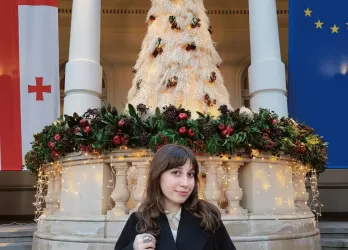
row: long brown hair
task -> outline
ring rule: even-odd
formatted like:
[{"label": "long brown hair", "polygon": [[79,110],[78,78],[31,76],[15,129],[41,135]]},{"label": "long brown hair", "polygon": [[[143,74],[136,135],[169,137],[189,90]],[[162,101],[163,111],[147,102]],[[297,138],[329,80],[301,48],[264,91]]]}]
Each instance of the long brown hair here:
[{"label": "long brown hair", "polygon": [[208,230],[213,232],[218,229],[221,215],[217,207],[212,204],[198,198],[199,166],[196,158],[191,150],[185,147],[173,144],[168,144],[159,149],[153,158],[150,168],[148,181],[144,200],[140,206],[137,213],[138,220],[137,229],[138,233],[150,233],[154,235],[159,235],[160,229],[157,220],[161,213],[165,213],[165,203],[164,196],[160,187],[160,177],[165,171],[182,166],[189,160],[191,162],[194,172],[195,185],[191,194],[182,206],[185,209],[193,215],[201,220],[201,226],[204,230]]}]

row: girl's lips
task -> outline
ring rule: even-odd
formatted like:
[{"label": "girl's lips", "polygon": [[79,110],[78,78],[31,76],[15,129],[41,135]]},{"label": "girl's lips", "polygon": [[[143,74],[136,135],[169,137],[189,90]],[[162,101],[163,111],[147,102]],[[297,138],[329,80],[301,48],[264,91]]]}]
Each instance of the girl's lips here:
[{"label": "girl's lips", "polygon": [[176,192],[180,194],[178,195],[185,196],[189,193],[187,192],[182,191],[178,191]]}]

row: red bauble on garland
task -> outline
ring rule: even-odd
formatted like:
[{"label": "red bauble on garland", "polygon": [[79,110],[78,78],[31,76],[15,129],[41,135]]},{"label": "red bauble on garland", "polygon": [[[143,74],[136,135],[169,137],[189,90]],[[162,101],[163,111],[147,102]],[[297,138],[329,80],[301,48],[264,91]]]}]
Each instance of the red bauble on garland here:
[{"label": "red bauble on garland", "polygon": [[178,116],[180,120],[187,120],[188,117],[186,113],[180,113]]},{"label": "red bauble on garland", "polygon": [[184,126],[179,129],[179,134],[181,135],[185,135],[187,132],[186,126],[185,128]]},{"label": "red bauble on garland", "polygon": [[81,119],[79,123],[80,127],[84,127],[89,125],[89,123],[87,119]]},{"label": "red bauble on garland", "polygon": [[190,129],[188,130],[188,134],[191,138],[194,137],[195,133],[194,134],[194,130]]},{"label": "red bauble on garland", "polygon": [[121,143],[121,137],[119,136],[114,136],[113,139],[113,144],[116,145],[120,145]]},{"label": "red bauble on garland", "polygon": [[123,122],[125,121],[121,119],[118,123],[118,126],[121,127],[123,126],[125,122]]}]

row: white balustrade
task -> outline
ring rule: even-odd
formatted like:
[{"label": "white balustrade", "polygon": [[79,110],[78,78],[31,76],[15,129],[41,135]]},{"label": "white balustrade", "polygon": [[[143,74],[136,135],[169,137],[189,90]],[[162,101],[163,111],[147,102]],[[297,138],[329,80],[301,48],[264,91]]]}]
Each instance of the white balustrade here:
[{"label": "white balustrade", "polygon": [[[243,161],[242,157],[239,160],[214,157],[198,157],[202,167],[206,174],[205,183],[201,191],[204,199],[218,207],[222,213],[226,213],[230,216],[246,216],[250,210],[246,209],[248,207],[242,207],[241,204],[245,205],[246,192],[241,188],[243,180],[239,174],[239,170],[244,171],[247,166],[243,166],[251,160]],[[107,214],[111,214],[116,217],[126,215],[137,210],[143,200],[148,178],[151,158],[147,156],[124,159],[109,163],[114,174],[115,184],[112,191],[109,192],[109,197],[114,201],[115,205],[107,211]],[[60,169],[53,165],[46,166],[47,190],[47,194],[45,198],[46,207],[44,211],[46,215],[54,214],[60,211],[61,190],[63,181]],[[293,191],[294,197],[293,203],[297,213],[311,213],[307,204],[308,196],[305,184],[305,178],[309,168],[300,164],[294,164],[292,174]],[[127,183],[127,178],[128,170],[131,165],[135,167],[136,173],[134,180],[137,179],[132,186]],[[227,206],[223,210],[218,206],[223,197],[227,200]],[[102,186],[110,186],[110,179],[104,177]],[[219,179],[221,174],[219,171],[222,167],[226,180]],[[100,161],[107,165],[106,157]],[[134,203],[127,203],[130,201]]]}]

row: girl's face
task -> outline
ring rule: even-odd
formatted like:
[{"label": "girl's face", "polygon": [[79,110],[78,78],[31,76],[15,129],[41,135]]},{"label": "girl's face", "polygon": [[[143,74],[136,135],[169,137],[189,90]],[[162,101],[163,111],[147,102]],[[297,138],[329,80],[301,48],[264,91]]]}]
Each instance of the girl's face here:
[{"label": "girl's face", "polygon": [[183,166],[171,169],[166,171],[161,175],[160,180],[160,184],[161,190],[164,195],[167,210],[175,210],[179,208],[181,204],[185,202],[191,194],[194,188],[195,184],[195,177],[194,179],[195,172],[191,164],[190,160],[187,160]]}]

